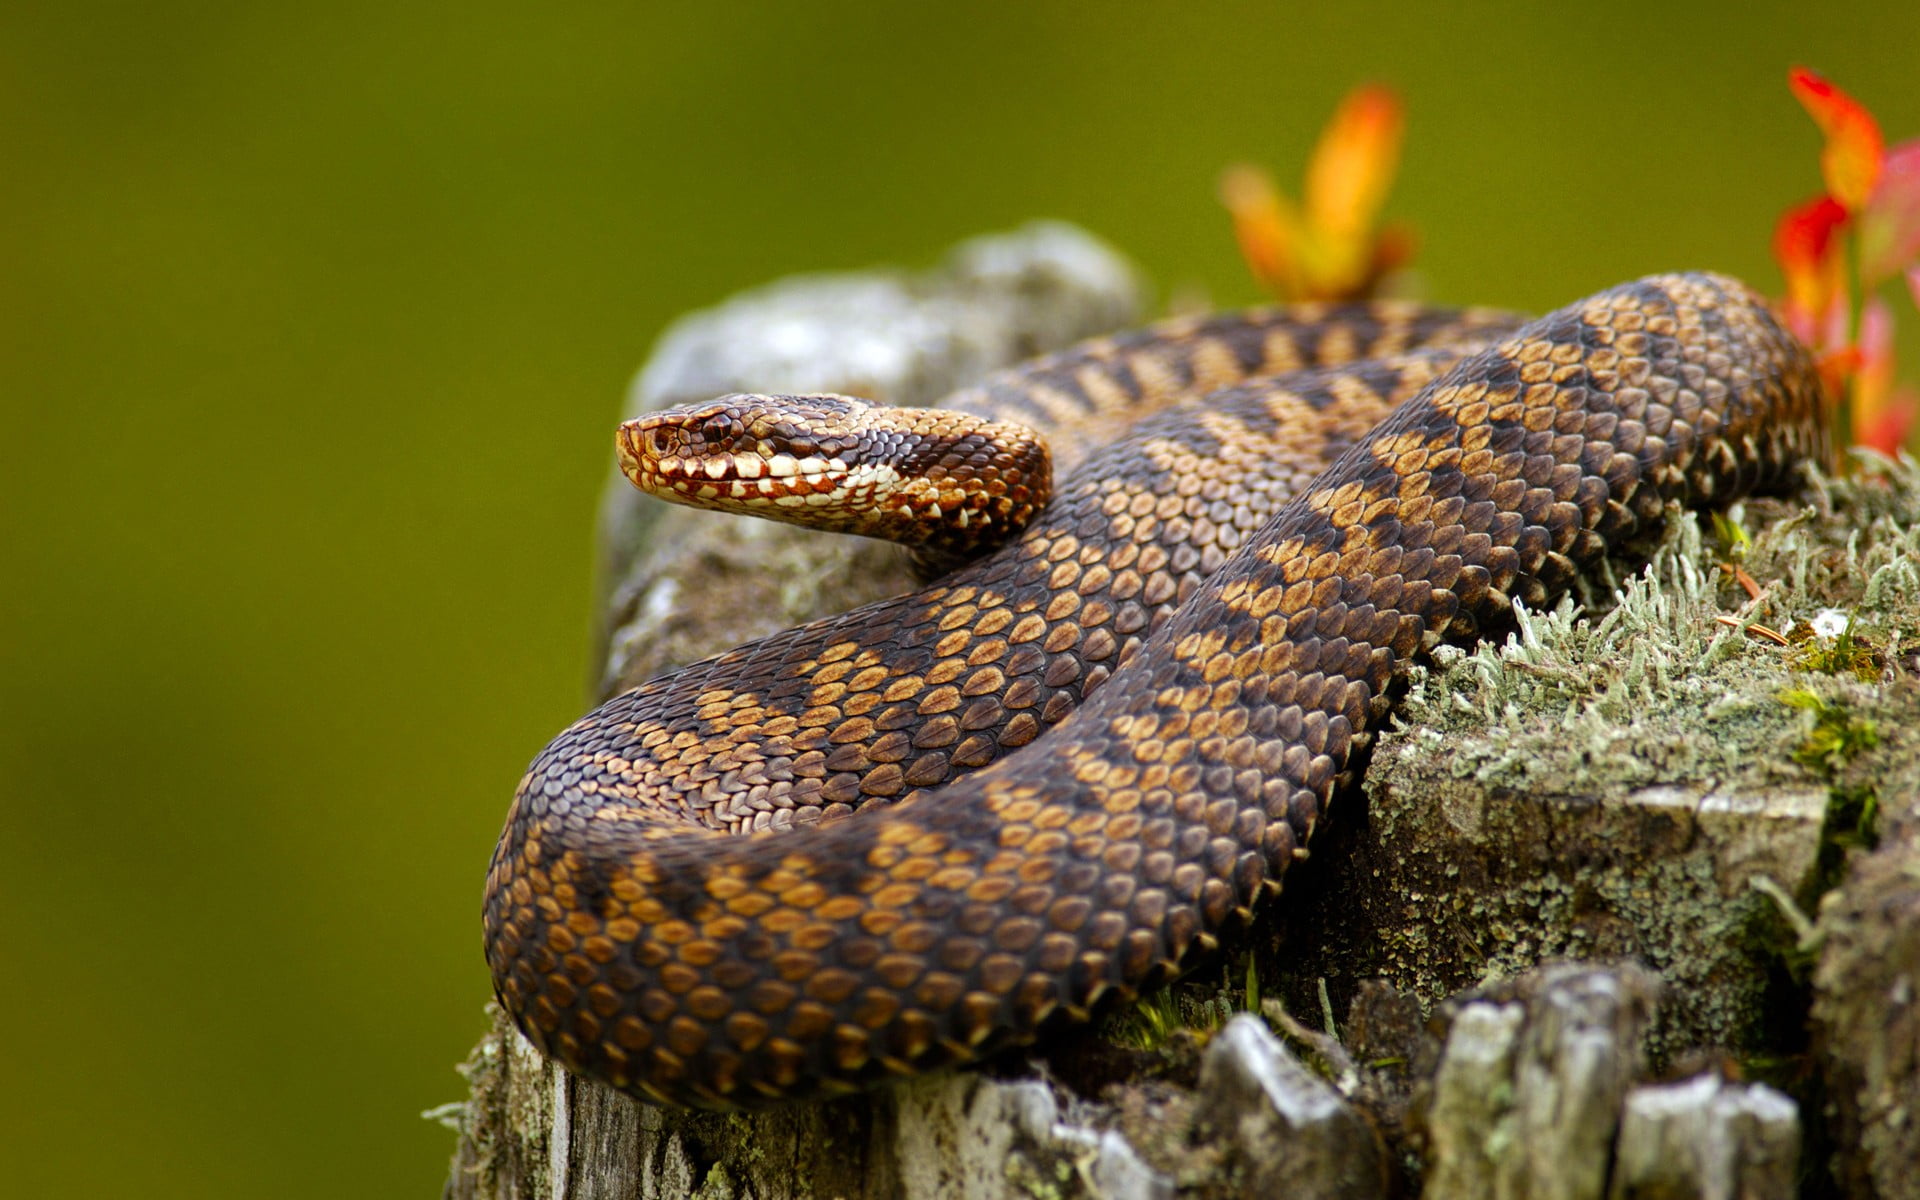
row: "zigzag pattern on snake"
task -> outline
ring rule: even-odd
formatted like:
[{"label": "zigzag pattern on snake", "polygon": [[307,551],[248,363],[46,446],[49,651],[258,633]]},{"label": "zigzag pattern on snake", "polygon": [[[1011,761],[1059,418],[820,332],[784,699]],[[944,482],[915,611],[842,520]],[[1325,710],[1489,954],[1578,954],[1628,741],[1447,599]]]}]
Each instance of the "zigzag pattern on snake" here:
[{"label": "zigzag pattern on snake", "polygon": [[[555,739],[523,779],[487,878],[486,948],[498,998],[531,1041],[566,1065],[655,1103],[727,1109],[837,1093],[984,1057],[1189,970],[1280,884],[1388,706],[1390,684],[1423,649],[1502,628],[1513,600],[1548,605],[1587,567],[1656,531],[1669,503],[1713,504],[1786,483],[1799,460],[1821,453],[1820,386],[1807,354],[1738,282],[1698,275],[1657,277],[1607,291],[1517,329],[1499,315],[1380,307],[1193,321],[1097,344],[962,395],[961,407],[1030,422],[1077,414],[1110,429],[1132,407],[1239,384],[1149,418],[1072,469],[1032,526],[998,551],[909,595],[781,633],[614,697]],[[1323,364],[1374,352],[1390,357],[1338,367]],[[1069,432],[1055,463],[1083,453]]]}]

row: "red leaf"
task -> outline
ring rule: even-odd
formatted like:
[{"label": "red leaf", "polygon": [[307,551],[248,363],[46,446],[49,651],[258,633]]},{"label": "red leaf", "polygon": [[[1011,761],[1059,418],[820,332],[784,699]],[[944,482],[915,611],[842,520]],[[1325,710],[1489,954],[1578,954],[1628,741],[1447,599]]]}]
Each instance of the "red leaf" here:
[{"label": "red leaf", "polygon": [[1789,87],[1821,129],[1826,139],[1821,158],[1823,175],[1828,192],[1850,212],[1859,210],[1868,200],[1877,184],[1885,147],[1877,121],[1860,103],[1819,75],[1803,67],[1793,67],[1789,74]]},{"label": "red leaf", "polygon": [[1793,331],[1808,344],[1819,344],[1818,330],[1834,306],[1844,302],[1842,268],[1835,235],[1847,222],[1847,212],[1834,198],[1825,195],[1786,211],[1775,228],[1773,250],[1788,283],[1786,314]]}]

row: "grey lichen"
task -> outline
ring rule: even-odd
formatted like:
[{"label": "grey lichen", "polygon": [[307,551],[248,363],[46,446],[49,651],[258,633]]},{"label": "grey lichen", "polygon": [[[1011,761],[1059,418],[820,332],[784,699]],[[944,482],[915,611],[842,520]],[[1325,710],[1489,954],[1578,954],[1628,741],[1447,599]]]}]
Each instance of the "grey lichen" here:
[{"label": "grey lichen", "polygon": [[[1727,792],[1802,781],[1801,772],[1769,752],[1800,725],[1799,717],[1776,698],[1797,676],[1787,658],[1723,621],[1721,576],[1706,548],[1698,517],[1677,512],[1649,565],[1627,578],[1599,614],[1568,599],[1546,614],[1516,606],[1517,630],[1503,641],[1483,643],[1470,652],[1443,646],[1435,655],[1436,670],[1416,669],[1396,723],[1401,737],[1387,739],[1376,765],[1390,754],[1427,755],[1444,746],[1450,774],[1489,787],[1568,793],[1659,784],[1675,779],[1713,779]],[[1761,542],[1793,537],[1800,524],[1790,519],[1761,531]],[[1789,591],[1776,604],[1791,614],[1804,592]]]},{"label": "grey lichen", "polygon": [[[1568,599],[1546,615],[1518,610],[1519,630],[1502,642],[1485,643],[1471,653],[1443,648],[1435,657],[1441,671],[1416,671],[1397,722],[1417,743],[1448,739],[1455,773],[1498,786],[1580,783],[1637,785],[1679,776],[1758,784],[1795,779],[1790,763],[1771,751],[1803,721],[1777,703],[1778,693],[1791,686],[1828,686],[1808,676],[1801,661],[1740,627],[1767,626],[1798,644],[1842,635],[1813,633],[1822,612],[1846,611],[1854,641],[1910,639],[1920,630],[1920,481],[1912,462],[1864,459],[1868,473],[1839,481],[1809,472],[1809,506],[1767,502],[1736,506],[1726,519],[1734,528],[1757,518],[1764,523],[1738,547],[1709,549],[1697,518],[1678,514],[1648,565],[1609,598],[1601,591],[1599,616]],[[1729,616],[1735,566],[1765,586],[1761,598],[1744,603],[1744,616]]]}]

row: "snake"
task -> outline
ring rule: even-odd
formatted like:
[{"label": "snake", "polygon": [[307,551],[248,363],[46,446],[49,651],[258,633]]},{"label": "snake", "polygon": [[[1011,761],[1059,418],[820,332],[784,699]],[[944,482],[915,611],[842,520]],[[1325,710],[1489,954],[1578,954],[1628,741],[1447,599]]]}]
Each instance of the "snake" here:
[{"label": "snake", "polygon": [[983,1060],[1088,1021],[1202,965],[1278,891],[1339,792],[1351,786],[1409,668],[1443,641],[1464,642],[1511,628],[1515,604],[1545,608],[1609,557],[1642,553],[1676,506],[1704,507],[1790,486],[1801,462],[1824,455],[1823,388],[1809,354],[1745,284],[1713,274],[1670,274],[1613,287],[1538,319],[1389,302],[1282,307],[1169,322],[1074,348],[998,375],[931,410],[889,410],[845,397],[728,397],[623,425],[617,444],[629,476],[669,498],[926,541],[923,585],[903,595],[777,633],[612,696],[549,743],[522,778],[489,868],[482,917],[495,997],[533,1046],[566,1067],[654,1105],[728,1111],[834,1096]]}]

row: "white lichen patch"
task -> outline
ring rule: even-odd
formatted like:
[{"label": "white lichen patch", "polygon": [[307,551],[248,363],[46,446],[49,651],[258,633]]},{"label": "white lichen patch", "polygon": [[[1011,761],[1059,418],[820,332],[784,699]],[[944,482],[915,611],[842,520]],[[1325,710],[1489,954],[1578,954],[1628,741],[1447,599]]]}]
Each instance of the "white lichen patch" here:
[{"label": "white lichen patch", "polygon": [[[1849,634],[1894,654],[1920,624],[1920,467],[1875,460],[1879,474],[1857,481],[1819,480],[1810,502],[1759,526],[1739,560],[1703,533],[1701,518],[1677,512],[1649,565],[1592,608],[1567,600],[1548,613],[1516,609],[1517,629],[1470,652],[1443,646],[1429,668],[1415,670],[1398,718],[1399,733],[1384,740],[1381,756],[1445,753],[1450,773],[1492,786],[1562,791],[1707,778],[1753,786],[1807,777],[1789,753],[1806,734],[1808,714],[1779,701],[1782,690],[1800,687],[1870,705],[1873,691],[1851,679],[1807,671],[1798,647],[1809,637],[1830,642]],[[1755,601],[1734,583],[1737,566],[1763,590]],[[1758,505],[1735,509],[1732,521],[1755,520]],[[1778,645],[1769,633],[1796,634],[1792,645]]]}]

